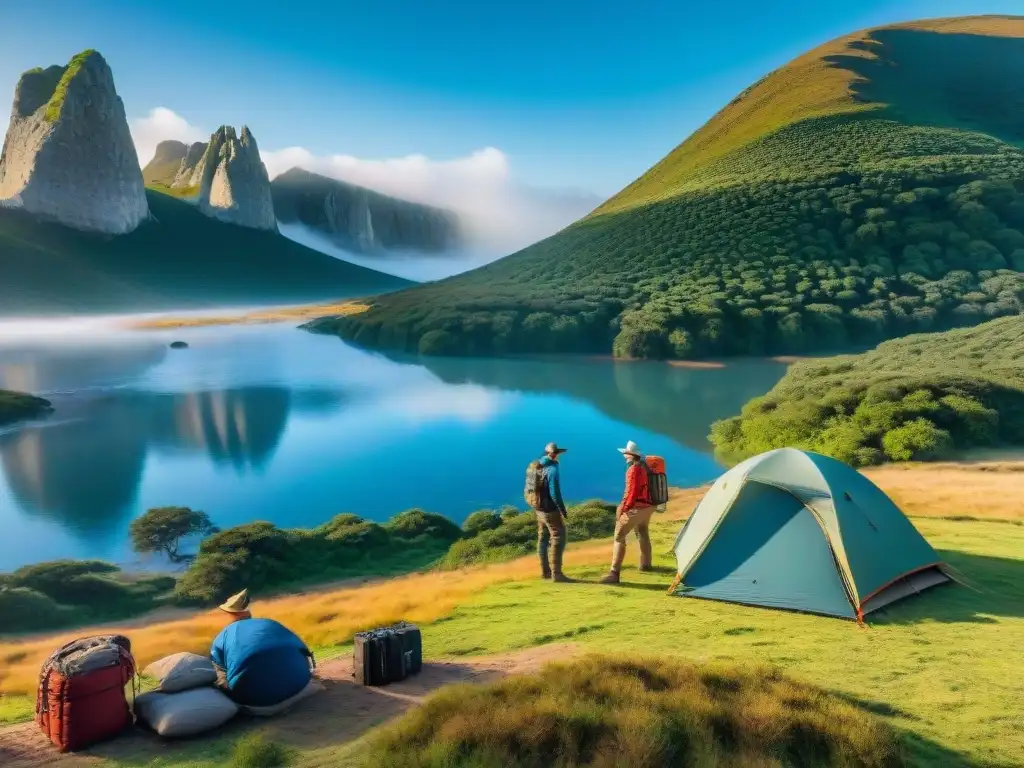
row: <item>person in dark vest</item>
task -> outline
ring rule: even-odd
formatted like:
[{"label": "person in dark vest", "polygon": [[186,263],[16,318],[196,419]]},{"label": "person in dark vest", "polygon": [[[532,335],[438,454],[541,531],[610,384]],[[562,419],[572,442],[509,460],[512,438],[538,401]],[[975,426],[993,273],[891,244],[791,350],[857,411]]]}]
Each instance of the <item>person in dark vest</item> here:
[{"label": "person in dark vest", "polygon": [[310,682],[312,675],[311,663],[312,655],[305,643],[286,627],[271,619],[253,618],[249,609],[250,599],[247,590],[243,590],[218,607],[229,617],[229,623],[214,639],[211,649],[211,657],[218,674],[218,686],[237,704],[255,707],[266,707],[281,703],[301,692]]},{"label": "person in dark vest", "polygon": [[624,456],[627,463],[624,495],[618,507],[614,537],[611,570],[600,582],[607,584],[618,584],[621,580],[619,574],[624,558],[628,534],[634,531],[639,541],[640,551],[640,571],[651,570],[652,550],[649,527],[654,508],[651,502],[647,472],[642,455],[636,443],[628,440],[626,447],[618,449]]},{"label": "person in dark vest", "polygon": [[[544,495],[547,509],[535,509],[538,531],[538,554],[541,564],[543,578],[562,583],[566,583],[571,581],[562,571],[563,559],[566,542],[566,530],[565,523],[568,513],[561,494],[559,456],[567,451],[553,442],[546,445],[544,455],[540,460],[547,491]],[[549,563],[549,548],[552,555]]]}]

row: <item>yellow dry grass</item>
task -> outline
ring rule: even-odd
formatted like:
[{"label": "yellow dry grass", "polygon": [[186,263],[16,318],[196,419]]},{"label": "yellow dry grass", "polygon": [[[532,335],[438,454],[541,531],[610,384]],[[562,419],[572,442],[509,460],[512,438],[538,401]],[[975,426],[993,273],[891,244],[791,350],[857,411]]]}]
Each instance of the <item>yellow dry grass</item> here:
[{"label": "yellow dry grass", "polygon": [[371,305],[356,301],[343,301],[323,304],[289,306],[250,311],[246,313],[180,317],[161,317],[131,323],[130,328],[136,330],[160,330],[238,324],[260,324],[309,319],[330,316],[341,316],[361,313],[369,309]]},{"label": "yellow dry grass", "polygon": [[876,468],[866,472],[908,515],[922,517],[970,517],[1017,521],[1024,521],[1024,462],[992,462],[973,464],[960,464],[950,463],[893,465]]},{"label": "yellow dry grass", "polygon": [[[284,622],[314,647],[346,642],[356,632],[402,619],[425,624],[450,614],[458,606],[493,585],[537,578],[537,565],[533,556],[510,562],[453,571],[419,573],[360,586],[306,592],[257,603],[256,613]],[[895,500],[910,517],[972,516],[989,519],[1024,520],[1024,462],[890,466],[866,470],[866,474]],[[123,628],[130,636],[139,666],[179,650],[205,653],[224,620],[215,612],[206,612],[175,620],[158,621],[143,627],[138,621],[126,622]],[[0,642],[0,694],[28,694],[34,692],[40,663],[59,645],[90,633],[118,631],[118,626],[106,626],[101,629],[86,628],[19,641]],[[570,545],[565,562],[570,567],[602,565],[610,556],[607,542]],[[706,489],[676,489],[667,513],[657,516],[660,524],[682,520],[695,506]]]}]

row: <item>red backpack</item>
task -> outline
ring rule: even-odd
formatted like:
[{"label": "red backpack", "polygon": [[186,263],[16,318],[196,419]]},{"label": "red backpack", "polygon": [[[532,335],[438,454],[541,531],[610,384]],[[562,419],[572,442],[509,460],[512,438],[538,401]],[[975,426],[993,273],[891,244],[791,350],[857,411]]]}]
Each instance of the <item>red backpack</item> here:
[{"label": "red backpack", "polygon": [[116,736],[134,722],[125,692],[126,685],[134,680],[136,669],[129,639],[119,635],[85,637],[67,644],[52,654],[42,666],[37,694],[35,720],[43,732],[61,752],[76,751]]}]

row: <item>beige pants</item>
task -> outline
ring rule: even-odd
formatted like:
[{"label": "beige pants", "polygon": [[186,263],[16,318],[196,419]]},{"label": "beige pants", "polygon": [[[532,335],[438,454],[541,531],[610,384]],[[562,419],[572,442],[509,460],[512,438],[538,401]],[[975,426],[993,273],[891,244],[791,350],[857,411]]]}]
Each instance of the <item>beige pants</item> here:
[{"label": "beige pants", "polygon": [[654,506],[646,508],[633,510],[618,517],[614,534],[613,552],[611,570],[618,573],[624,560],[627,537],[630,532],[635,532],[640,548],[640,568],[646,569],[651,567],[652,551],[649,529],[650,520],[655,510]]}]

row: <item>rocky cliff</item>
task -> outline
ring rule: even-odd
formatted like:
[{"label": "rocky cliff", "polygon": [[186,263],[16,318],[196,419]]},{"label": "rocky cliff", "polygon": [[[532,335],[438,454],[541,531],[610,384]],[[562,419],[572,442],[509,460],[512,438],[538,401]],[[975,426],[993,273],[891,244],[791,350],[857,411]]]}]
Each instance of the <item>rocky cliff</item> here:
[{"label": "rocky cliff", "polygon": [[391,249],[439,252],[460,246],[462,238],[458,217],[452,212],[394,198],[358,186],[294,168],[275,178],[271,185],[275,212],[282,223],[301,223],[328,237],[343,248],[368,253]]},{"label": "rocky cliff", "polygon": [[142,175],[121,99],[117,95],[111,70],[99,52],[88,50],[75,56],[68,65],[31,70],[23,74],[17,85],[9,127],[0,158],[0,206],[21,209],[40,218],[81,230],[120,234],[134,230],[149,214]]},{"label": "rocky cliff", "polygon": [[[271,194],[270,182],[255,139],[247,127],[243,126],[239,135],[231,126],[221,126],[205,145],[197,144],[189,148],[173,183],[175,187],[196,188],[199,211],[216,219],[246,227],[276,231],[277,227]],[[203,147],[202,156],[194,162],[199,147]]]},{"label": "rocky cliff", "polygon": [[188,149],[188,145],[182,142],[173,140],[168,140],[159,143],[156,148],[154,156],[142,170],[144,182],[148,184],[161,184],[169,187],[174,180]]},{"label": "rocky cliff", "polygon": [[201,181],[201,173],[200,164],[204,157],[208,144],[207,142],[195,142],[187,148],[170,186],[176,189],[197,189]]}]

